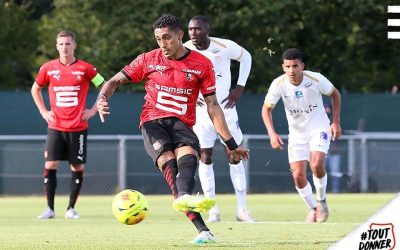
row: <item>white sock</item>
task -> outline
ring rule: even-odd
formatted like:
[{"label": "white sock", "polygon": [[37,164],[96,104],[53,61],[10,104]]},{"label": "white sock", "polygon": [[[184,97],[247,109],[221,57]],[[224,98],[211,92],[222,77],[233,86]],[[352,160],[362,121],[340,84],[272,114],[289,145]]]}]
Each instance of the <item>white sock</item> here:
[{"label": "white sock", "polygon": [[326,172],[324,176],[325,177],[319,178],[313,175],[313,178],[314,186],[316,190],[316,198],[318,201],[325,200],[326,198],[327,177],[327,176]]},{"label": "white sock", "polygon": [[307,182],[307,184],[304,188],[300,189],[301,188],[296,187],[296,189],[300,195],[304,202],[305,202],[309,209],[314,208],[316,208],[317,204],[315,197],[313,195],[312,188],[309,182]]},{"label": "white sock", "polygon": [[[205,197],[215,198],[215,180],[214,175],[213,164],[205,164],[200,161],[198,170],[199,172],[199,176],[201,184],[202,189]],[[215,213],[219,213],[219,210],[216,204],[214,207],[209,210],[209,214]]]},{"label": "white sock", "polygon": [[245,168],[241,160],[238,164],[229,164],[230,168],[230,175],[235,191],[237,202],[237,208],[238,212],[241,211],[246,210],[247,206],[246,205],[246,188],[247,188]]}]

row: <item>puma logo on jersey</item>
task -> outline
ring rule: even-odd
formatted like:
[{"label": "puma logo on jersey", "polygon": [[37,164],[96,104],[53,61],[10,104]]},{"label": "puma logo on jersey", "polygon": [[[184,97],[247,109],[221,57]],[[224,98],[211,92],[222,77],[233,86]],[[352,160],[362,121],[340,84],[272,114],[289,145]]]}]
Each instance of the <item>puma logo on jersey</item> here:
[{"label": "puma logo on jersey", "polygon": [[58,80],[60,80],[60,70],[52,70],[47,72],[48,75],[53,77]]}]

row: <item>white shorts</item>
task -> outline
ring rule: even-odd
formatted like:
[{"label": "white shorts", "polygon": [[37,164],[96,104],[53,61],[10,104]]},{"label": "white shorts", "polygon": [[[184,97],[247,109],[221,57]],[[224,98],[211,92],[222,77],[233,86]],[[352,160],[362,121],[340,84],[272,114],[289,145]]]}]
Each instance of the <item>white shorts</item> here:
[{"label": "white shorts", "polygon": [[[206,107],[196,107],[196,124],[192,127],[199,140],[201,148],[213,148],[216,140],[219,136],[208,114]],[[243,135],[239,125],[238,117],[237,112],[235,107],[231,109],[225,109],[221,107],[224,112],[226,122],[231,133],[237,144],[240,145],[243,140]],[[225,145],[222,139],[220,138],[221,143]]]},{"label": "white shorts", "polygon": [[327,131],[316,131],[312,133],[304,139],[292,139],[291,140],[289,136],[288,151],[288,155],[289,163],[300,161],[310,161],[310,155],[312,151],[318,151],[327,154],[330,146],[331,134],[329,130]]}]

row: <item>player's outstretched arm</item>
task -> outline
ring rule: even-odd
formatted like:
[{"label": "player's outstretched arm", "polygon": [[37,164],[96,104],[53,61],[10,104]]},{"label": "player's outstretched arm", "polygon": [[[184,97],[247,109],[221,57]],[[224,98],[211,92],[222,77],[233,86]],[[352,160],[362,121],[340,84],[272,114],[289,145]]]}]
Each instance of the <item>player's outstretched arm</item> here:
[{"label": "player's outstretched arm", "polygon": [[224,141],[229,150],[232,151],[232,157],[236,160],[247,160],[249,157],[249,150],[246,148],[237,145],[228,128],[223,111],[222,110],[218,103],[215,95],[209,95],[204,98],[210,118],[212,121],[216,130],[221,137]]},{"label": "player's outstretched arm", "polygon": [[105,115],[109,115],[110,114],[108,101],[118,87],[119,86],[129,81],[129,79],[122,73],[120,72],[115,75],[103,85],[99,93],[96,104],[97,110],[99,113],[100,118],[102,123],[104,123],[105,119],[104,120]]},{"label": "player's outstretched arm", "polygon": [[262,108],[262,112],[261,113],[264,124],[267,130],[268,134],[270,138],[270,143],[273,149],[283,149],[283,147],[284,143],[282,139],[276,132],[273,123],[272,115],[272,111],[273,107],[269,107],[268,105],[264,104]]}]

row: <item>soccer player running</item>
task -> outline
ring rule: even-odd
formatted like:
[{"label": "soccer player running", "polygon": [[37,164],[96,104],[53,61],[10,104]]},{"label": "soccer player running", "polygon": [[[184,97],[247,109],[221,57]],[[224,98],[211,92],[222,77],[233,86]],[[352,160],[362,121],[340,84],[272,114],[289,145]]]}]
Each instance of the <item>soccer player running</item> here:
[{"label": "soccer player running", "polygon": [[[44,174],[44,182],[48,208],[37,218],[41,219],[49,219],[55,217],[54,206],[54,200],[57,184],[57,179],[56,174],[60,159],[69,161],[72,174],[70,186],[70,197],[65,219],[78,219],[79,216],[74,207],[82,186],[84,167],[86,162],[87,148],[87,140],[88,120],[96,114],[96,105],[93,105],[91,109],[86,109],[86,101],[90,83],[94,84],[98,88],[105,80],[90,63],[77,59],[74,53],[77,45],[74,32],[65,30],[58,33],[56,39],[56,47],[59,53],[59,58],[43,64],[38,73],[31,89],[31,93],[34,101],[42,117],[48,124],[47,137],[44,155],[45,159]],[[50,104],[50,110],[46,109],[41,90],[47,86]]]},{"label": "soccer player running", "polygon": [[195,185],[195,178],[200,150],[199,142],[191,127],[195,124],[195,107],[200,90],[204,97],[208,109],[208,113],[215,125],[218,132],[233,152],[232,157],[236,160],[247,159],[249,154],[247,148],[239,147],[228,130],[223,113],[215,97],[215,78],[211,62],[205,57],[184,47],[182,40],[184,33],[181,21],[173,15],[167,14],[161,16],[153,25],[154,35],[159,48],[140,55],[104,84],[99,94],[97,105],[100,116],[104,122],[104,116],[110,114],[108,101],[118,86],[127,82],[139,82],[146,79],[145,87],[146,91],[145,100],[140,118],[140,128],[143,136],[145,148],[157,167],[163,174],[170,188],[175,199],[173,203],[175,210],[184,212],[200,233],[190,242],[196,244],[202,244],[214,242],[215,238],[203,221],[200,212],[205,212],[215,205],[215,200],[207,197],[197,197],[191,195]]},{"label": "soccer player running", "polygon": [[[282,68],[285,73],[273,81],[265,98],[264,104],[262,108],[262,117],[270,138],[270,143],[273,149],[283,149],[284,142],[275,130],[272,117],[272,110],[280,99],[282,98],[289,127],[288,156],[290,166],[296,189],[308,207],[309,212],[306,218],[306,222],[325,222],[329,214],[326,198],[327,176],[324,165],[326,156],[330,145],[330,140],[337,140],[341,134],[340,118],[341,100],[340,93],[328,79],[319,73],[304,70],[303,54],[299,49],[291,48],[285,51],[282,57],[283,61]],[[324,108],[322,95],[330,96],[332,101],[333,108],[332,121],[331,125]],[[306,172],[308,162],[313,176],[313,181],[316,192],[316,200],[313,194],[312,188],[307,179]]]},{"label": "soccer player running", "polygon": [[[218,103],[222,107],[228,127],[236,142],[241,144],[243,140],[243,135],[239,126],[238,115],[236,109],[236,103],[239,101],[251,69],[251,56],[249,52],[233,41],[209,36],[210,28],[208,18],[204,16],[195,16],[189,21],[188,31],[190,39],[184,45],[190,49],[197,51],[212,61],[216,79],[216,95]],[[200,141],[201,155],[199,166],[199,176],[204,194],[208,197],[215,198],[215,182],[213,164],[213,148],[218,135],[211,119],[207,118],[207,108],[204,102],[204,98],[200,95],[196,108],[196,123],[193,128]],[[246,222],[255,222],[246,207],[246,182],[245,169],[242,161],[231,158],[231,152],[225,143],[221,140],[225,150],[229,163],[230,174],[237,200],[237,207],[236,220]],[[237,84],[231,92],[231,73],[230,68],[231,60],[235,60],[240,62],[239,74]],[[216,204],[209,212],[208,222],[220,222],[219,208]]]}]

